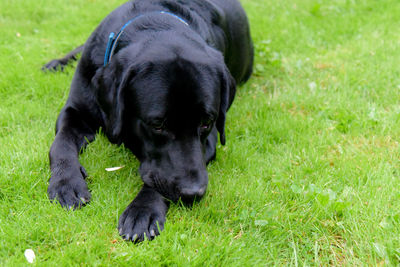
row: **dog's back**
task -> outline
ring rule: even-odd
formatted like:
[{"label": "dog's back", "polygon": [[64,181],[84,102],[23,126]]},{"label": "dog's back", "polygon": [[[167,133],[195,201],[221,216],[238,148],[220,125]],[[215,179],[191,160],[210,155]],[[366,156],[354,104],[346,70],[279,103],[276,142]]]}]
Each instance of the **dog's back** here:
[{"label": "dog's back", "polygon": [[246,14],[238,0],[205,0],[208,2],[213,3],[214,6],[219,8],[225,16],[225,20],[227,25],[225,32],[229,41],[229,50],[225,54],[225,61],[232,75],[235,79],[237,83],[242,83],[248,80],[252,72],[253,58],[253,45],[250,34],[249,23]]}]

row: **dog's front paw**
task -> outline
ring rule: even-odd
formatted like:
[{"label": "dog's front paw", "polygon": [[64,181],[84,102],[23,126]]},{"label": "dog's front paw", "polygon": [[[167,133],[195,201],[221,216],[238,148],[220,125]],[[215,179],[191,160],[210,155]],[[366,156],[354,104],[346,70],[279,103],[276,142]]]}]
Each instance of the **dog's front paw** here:
[{"label": "dog's front paw", "polygon": [[160,197],[159,199],[151,198],[143,198],[143,189],[137,197],[126,209],[121,216],[118,224],[119,234],[126,240],[136,242],[140,242],[146,239],[151,240],[163,230],[165,221],[166,214],[168,207],[164,200]]},{"label": "dog's front paw", "polygon": [[49,199],[52,201],[57,199],[63,208],[64,207],[70,209],[75,209],[80,207],[84,205],[90,201],[91,195],[89,191],[86,183],[84,179],[87,174],[81,166],[81,170],[76,172],[69,175],[66,173],[62,176],[52,176],[49,183],[48,192]]}]

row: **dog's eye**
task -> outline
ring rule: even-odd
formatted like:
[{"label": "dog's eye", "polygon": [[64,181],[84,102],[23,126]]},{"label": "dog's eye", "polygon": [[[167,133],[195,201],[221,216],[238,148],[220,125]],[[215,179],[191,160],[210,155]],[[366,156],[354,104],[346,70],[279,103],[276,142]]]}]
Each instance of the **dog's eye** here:
[{"label": "dog's eye", "polygon": [[152,125],[152,129],[157,133],[162,133],[164,131],[165,127],[164,128],[164,123],[157,123]]},{"label": "dog's eye", "polygon": [[153,130],[158,133],[162,133],[164,129],[163,126],[155,126],[154,125]]},{"label": "dog's eye", "polygon": [[157,121],[149,122],[148,125],[155,133],[162,133],[165,129],[165,122],[161,120]]},{"label": "dog's eye", "polygon": [[210,120],[206,120],[202,122],[200,128],[202,129],[200,130],[206,131],[210,130],[212,126],[213,122]]}]

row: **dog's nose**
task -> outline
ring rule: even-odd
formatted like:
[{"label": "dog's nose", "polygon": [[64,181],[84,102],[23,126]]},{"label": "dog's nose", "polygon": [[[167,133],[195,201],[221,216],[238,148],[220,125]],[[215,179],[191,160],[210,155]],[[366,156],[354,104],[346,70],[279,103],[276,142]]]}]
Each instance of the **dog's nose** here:
[{"label": "dog's nose", "polygon": [[190,188],[184,188],[180,190],[181,192],[181,198],[183,202],[188,203],[192,203],[196,200],[200,200],[202,198],[206,191],[207,185],[203,185],[205,186],[194,186]]}]

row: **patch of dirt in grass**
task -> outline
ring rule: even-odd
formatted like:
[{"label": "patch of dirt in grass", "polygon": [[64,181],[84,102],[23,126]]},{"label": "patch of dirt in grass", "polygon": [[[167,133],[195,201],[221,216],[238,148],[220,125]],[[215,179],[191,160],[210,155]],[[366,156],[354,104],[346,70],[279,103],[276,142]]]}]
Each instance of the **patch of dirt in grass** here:
[{"label": "patch of dirt in grass", "polygon": [[390,136],[374,136],[367,138],[363,136],[351,137],[343,135],[343,140],[339,143],[329,146],[326,152],[323,156],[329,163],[331,166],[335,166],[335,161],[340,160],[347,160],[352,158],[356,155],[370,155],[371,157],[384,156],[386,157],[389,153],[395,153],[399,148],[399,142],[395,140]]},{"label": "patch of dirt in grass", "polygon": [[310,113],[303,105],[299,105],[293,102],[291,103],[282,103],[281,106],[282,109],[288,112],[293,116],[299,116],[303,118],[309,115]]}]

